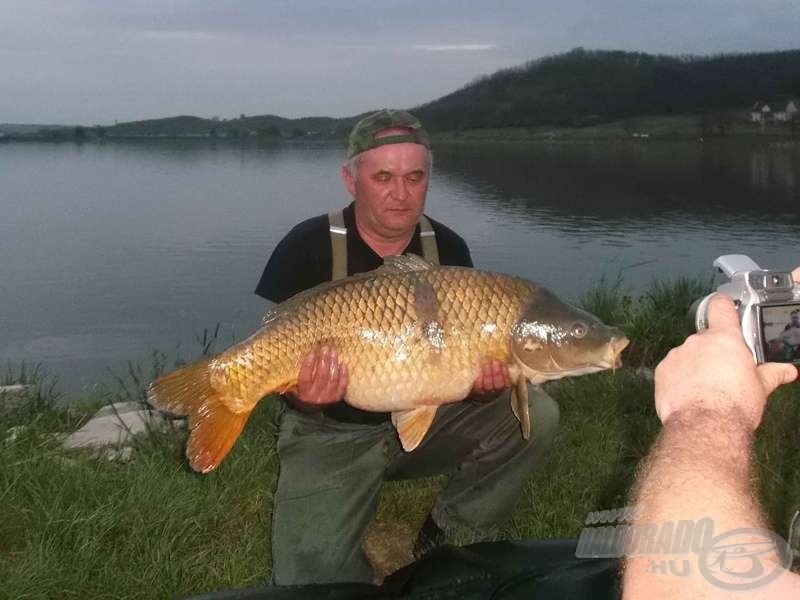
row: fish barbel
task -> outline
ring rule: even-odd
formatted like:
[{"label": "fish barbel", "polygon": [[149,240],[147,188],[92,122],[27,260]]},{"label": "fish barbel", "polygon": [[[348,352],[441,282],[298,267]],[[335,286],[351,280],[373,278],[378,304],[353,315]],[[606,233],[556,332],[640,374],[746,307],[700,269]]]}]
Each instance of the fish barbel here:
[{"label": "fish barbel", "polygon": [[190,435],[185,452],[193,469],[205,473],[215,469],[234,445],[255,405],[267,394],[295,390],[302,359],[322,344],[335,349],[340,361],[348,366],[348,384],[344,401],[354,407],[369,411],[390,411],[404,450],[411,451],[423,440],[440,405],[466,399],[485,361],[498,360],[508,365],[513,384],[511,405],[526,438],[530,435],[526,380],[535,383],[617,367],[628,341],[620,330],[605,325],[592,315],[561,301],[546,289],[522,278],[461,267],[436,267],[414,255],[389,257],[379,269],[321,285],[295,295],[272,309],[257,332],[211,359],[200,361],[159,378],[149,386],[148,402],[160,410],[189,417]]}]

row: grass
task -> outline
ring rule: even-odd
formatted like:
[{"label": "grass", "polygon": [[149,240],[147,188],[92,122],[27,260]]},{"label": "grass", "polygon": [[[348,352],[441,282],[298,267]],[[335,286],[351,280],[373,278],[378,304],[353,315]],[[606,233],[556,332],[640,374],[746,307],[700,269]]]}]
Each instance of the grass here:
[{"label": "grass", "polygon": [[[27,367],[23,375],[32,386],[27,401],[0,414],[0,598],[164,598],[195,594],[217,589],[264,585],[270,574],[270,509],[278,467],[275,452],[278,402],[268,399],[259,405],[229,457],[218,470],[204,477],[190,472],[183,456],[184,431],[153,432],[138,441],[133,462],[119,464],[80,453],[65,455],[53,433],[76,429],[97,406],[97,399],[68,407],[53,401],[54,388],[40,370]],[[502,538],[576,538],[589,511],[625,506],[636,467],[660,429],[652,401],[652,383],[645,372],[691,331],[685,312],[691,301],[707,291],[708,282],[682,280],[655,284],[639,298],[627,297],[619,283],[598,285],[581,303],[604,319],[620,325],[633,340],[625,364],[636,368],[553,382],[547,389],[561,407],[561,426],[549,461],[532,479],[512,518],[502,528]],[[800,503],[800,386],[794,385],[775,393],[757,441],[758,483],[766,512],[776,531],[785,536],[790,516]],[[440,478],[387,484],[382,497],[376,521],[413,531],[420,524],[444,481]],[[164,369],[163,359],[155,353],[151,370],[132,366],[111,400],[138,398],[149,376]],[[4,382],[18,381],[23,373],[9,369]],[[202,344],[206,353],[213,349],[207,334]]]},{"label": "grass", "polygon": [[628,140],[697,140],[701,139],[734,140],[739,139],[800,140],[800,126],[794,134],[788,125],[769,125],[762,131],[760,125],[746,121],[740,116],[726,126],[723,135],[719,134],[718,126],[713,117],[707,124],[707,129],[704,133],[699,115],[653,115],[628,118],[616,121],[580,127],[552,126],[485,128],[443,132],[435,134],[435,142],[457,142],[500,141],[517,142],[536,141],[559,142],[582,142]]}]

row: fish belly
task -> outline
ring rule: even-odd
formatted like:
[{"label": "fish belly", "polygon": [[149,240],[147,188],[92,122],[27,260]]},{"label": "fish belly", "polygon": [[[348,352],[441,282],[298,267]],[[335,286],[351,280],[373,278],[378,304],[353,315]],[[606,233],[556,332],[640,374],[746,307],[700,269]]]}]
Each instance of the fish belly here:
[{"label": "fish belly", "polygon": [[[369,411],[396,411],[412,409],[421,406],[435,406],[460,401],[468,395],[477,376],[479,368],[479,360],[476,355],[460,360],[449,360],[445,357],[424,360],[423,364],[400,364],[389,361],[382,363],[374,363],[364,368],[355,367],[349,380],[345,401],[352,406]],[[373,368],[381,364],[383,368]]]}]

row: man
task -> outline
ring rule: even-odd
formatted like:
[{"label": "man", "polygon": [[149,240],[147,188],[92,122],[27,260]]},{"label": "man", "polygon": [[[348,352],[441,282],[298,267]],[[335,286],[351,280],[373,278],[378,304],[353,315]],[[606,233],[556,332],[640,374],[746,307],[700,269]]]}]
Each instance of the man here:
[{"label": "man", "polygon": [[[732,302],[724,296],[715,296],[709,306],[710,329],[689,337],[683,345],[671,351],[655,371],[655,398],[657,413],[664,426],[640,473],[634,495],[634,503],[644,509],[634,523],[655,523],[659,526],[666,521],[713,519],[715,536],[739,528],[767,528],[752,488],[753,446],[755,431],[760,424],[769,394],[779,386],[797,379],[797,370],[792,364],[770,363],[756,366],[742,336],[739,319]],[[651,557],[628,558],[623,581],[625,598],[732,598],[731,590],[714,584],[700,574],[697,555],[679,556],[690,561],[693,576],[687,578],[648,572]],[[734,594],[736,598],[800,598],[800,576],[786,572],[774,585]],[[776,565],[767,553],[758,563],[767,574]],[[727,566],[754,568],[754,561],[734,561]],[[750,580],[728,574],[729,583],[746,583]],[[800,283],[799,267],[792,275]],[[753,542],[764,542],[763,538],[754,538]]]},{"label": "man", "polygon": [[[343,581],[373,581],[373,571],[362,549],[362,537],[376,509],[381,486],[387,479],[407,479],[446,473],[451,477],[422,528],[414,552],[418,555],[450,536],[463,534],[478,539],[494,534],[498,522],[508,516],[532,471],[540,464],[557,428],[558,408],[554,401],[541,391],[529,391],[534,420],[531,438],[525,441],[508,405],[509,373],[499,361],[486,362],[473,387],[474,400],[442,407],[421,446],[409,454],[402,451],[388,413],[368,413],[345,405],[348,366],[338,361],[335,348],[321,347],[310,354],[301,365],[296,393],[287,397],[288,406],[281,418],[278,445],[280,471],[274,502],[272,538],[273,580],[278,585]],[[348,160],[340,174],[354,202],[340,212],[319,216],[300,223],[276,246],[255,292],[276,303],[324,281],[378,268],[386,256],[413,253],[444,265],[472,266],[469,250],[462,238],[442,224],[423,215],[432,162],[429,137],[417,119],[405,111],[381,110],[359,121],[349,137]]]},{"label": "man", "polygon": [[791,311],[790,316],[790,322],[784,327],[784,331],[789,330],[796,328],[800,328],[800,309]]}]

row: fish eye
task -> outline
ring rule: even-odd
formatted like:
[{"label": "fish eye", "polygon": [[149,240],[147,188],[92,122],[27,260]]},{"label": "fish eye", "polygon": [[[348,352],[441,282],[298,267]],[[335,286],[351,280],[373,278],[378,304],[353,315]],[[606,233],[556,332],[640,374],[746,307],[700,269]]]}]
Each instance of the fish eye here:
[{"label": "fish eye", "polygon": [[580,322],[577,322],[572,325],[571,331],[572,335],[576,338],[582,338],[586,336],[588,332],[588,328],[585,324]]}]

